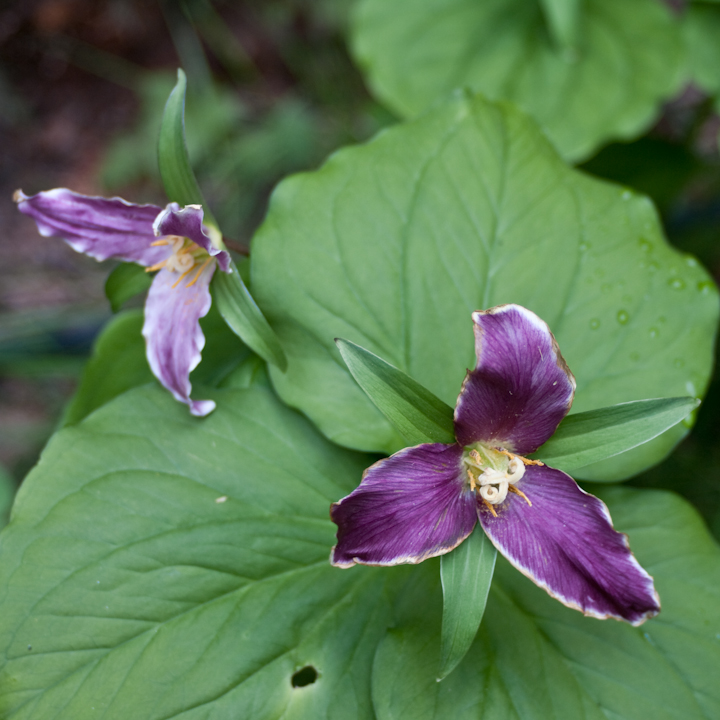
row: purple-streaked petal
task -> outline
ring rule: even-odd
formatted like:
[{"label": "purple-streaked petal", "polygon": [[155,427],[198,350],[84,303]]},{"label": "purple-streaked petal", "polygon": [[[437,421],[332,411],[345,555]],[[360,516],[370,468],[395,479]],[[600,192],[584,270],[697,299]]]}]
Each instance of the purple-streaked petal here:
[{"label": "purple-streaked petal", "polygon": [[467,374],[455,408],[455,429],[458,442],[465,446],[479,441],[501,447],[522,455],[532,453],[551,436],[570,408],[575,390],[575,382],[546,323],[529,310],[517,305],[504,305],[473,313],[477,363],[476,368]]},{"label": "purple-streaked petal", "polygon": [[16,192],[14,198],[18,204],[18,209],[35,220],[39,231],[44,236],[60,236],[74,249],[100,261],[112,258],[150,266],[166,258],[168,253],[167,248],[150,246],[154,239],[153,222],[162,209],[153,205],[134,205],[120,198],[106,198],[82,195],[63,188],[58,188],[27,197],[21,190]]},{"label": "purple-streaked petal", "polygon": [[614,531],[610,516],[604,503],[580,489],[572,478],[561,471],[544,466],[529,466],[517,487],[525,493],[532,507],[519,495],[509,494],[503,504],[495,506],[497,517],[483,504],[478,504],[478,515],[483,528],[494,545],[515,567],[554,597],[569,607],[580,610],[586,615],[602,619],[612,617],[638,625],[659,612],[660,604],[652,579],[631,554],[626,535]]},{"label": "purple-streaked petal", "polygon": [[162,269],[156,275],[149,290],[145,306],[145,319],[142,331],[146,341],[147,356],[151,369],[160,382],[180,401],[188,404],[193,415],[205,416],[216,407],[212,400],[196,401],[190,400],[191,386],[188,375],[199,364],[205,340],[198,320],[206,315],[211,305],[209,286],[216,263],[210,263],[192,286],[187,287],[192,275],[178,283],[178,273]]},{"label": "purple-streaked petal", "polygon": [[176,235],[186,237],[204,249],[212,256],[217,259],[219,267],[225,272],[229,271],[230,256],[226,251],[218,249],[206,233],[202,222],[203,218],[202,205],[189,205],[181,209],[177,203],[170,203],[157,217],[154,224],[154,231],[156,236]]},{"label": "purple-streaked petal", "polygon": [[408,448],[376,463],[366,470],[360,485],[355,491],[331,507],[331,518],[338,526],[337,543],[331,554],[331,564],[341,567],[349,567],[356,563],[370,565],[393,565],[405,563],[418,563],[428,558],[449,552],[471,533],[477,521],[475,495],[466,489],[462,474],[462,449],[459,445],[425,444]]}]

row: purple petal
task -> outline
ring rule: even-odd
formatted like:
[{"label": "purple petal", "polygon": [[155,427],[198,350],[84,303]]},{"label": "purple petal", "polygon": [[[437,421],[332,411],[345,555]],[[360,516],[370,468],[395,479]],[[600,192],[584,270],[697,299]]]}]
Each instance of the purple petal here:
[{"label": "purple petal", "polygon": [[206,315],[211,305],[209,285],[216,264],[211,262],[203,271],[195,283],[188,287],[192,274],[177,283],[179,274],[162,269],[156,275],[149,290],[145,306],[145,319],[142,333],[146,340],[148,362],[153,372],[165,388],[171,392],[177,400],[188,404],[193,415],[205,416],[216,407],[212,400],[198,401],[190,400],[191,384],[188,376],[200,361],[205,339],[198,320]]},{"label": "purple petal", "polygon": [[652,580],[630,552],[626,535],[614,531],[610,516],[604,503],[580,489],[572,478],[560,471],[544,466],[528,466],[517,487],[525,493],[532,507],[519,495],[509,494],[504,503],[495,506],[496,518],[485,505],[478,505],[478,515],[483,528],[495,546],[515,567],[554,597],[569,607],[580,610],[586,615],[602,619],[612,617],[638,625],[659,612],[660,604]]},{"label": "purple petal", "polygon": [[507,449],[522,455],[532,453],[551,436],[571,406],[575,388],[575,382],[547,325],[532,312],[518,305],[504,305],[473,313],[477,361],[476,369],[467,373],[455,410],[455,429],[458,442],[465,446],[480,441]]},{"label": "purple petal", "polygon": [[175,235],[188,238],[204,249],[212,256],[216,258],[221,269],[225,272],[229,271],[230,256],[226,251],[218,249],[207,234],[202,223],[203,217],[203,211],[201,205],[189,205],[180,210],[178,203],[170,203],[157,217],[154,226],[154,231],[157,236]]},{"label": "purple petal", "polygon": [[34,219],[42,236],[60,236],[74,249],[101,261],[113,258],[149,266],[161,261],[167,256],[167,248],[150,246],[156,238],[153,232],[153,222],[162,209],[153,205],[134,205],[120,198],[104,198],[80,195],[64,188],[58,188],[28,197],[18,190],[14,196],[20,211]]},{"label": "purple petal", "polygon": [[405,449],[367,468],[360,485],[355,491],[331,507],[331,518],[338,525],[337,544],[330,555],[332,564],[341,567],[349,567],[356,563],[371,565],[393,565],[405,563],[418,563],[428,558],[449,552],[470,534],[477,521],[474,494],[466,489],[462,476],[462,449],[459,445],[425,444]]}]

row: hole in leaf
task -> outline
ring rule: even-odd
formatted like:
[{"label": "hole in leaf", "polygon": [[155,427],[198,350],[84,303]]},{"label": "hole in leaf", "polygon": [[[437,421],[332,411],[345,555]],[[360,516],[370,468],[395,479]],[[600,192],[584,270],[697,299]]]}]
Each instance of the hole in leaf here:
[{"label": "hole in leaf", "polygon": [[294,673],[291,679],[291,683],[293,687],[304,687],[314,683],[318,677],[318,671],[313,667],[308,665]]}]

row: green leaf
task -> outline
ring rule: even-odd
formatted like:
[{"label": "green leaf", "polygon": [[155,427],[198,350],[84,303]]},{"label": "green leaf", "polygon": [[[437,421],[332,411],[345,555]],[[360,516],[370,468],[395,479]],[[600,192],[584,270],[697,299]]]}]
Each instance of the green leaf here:
[{"label": "green leaf", "polygon": [[720,92],[720,6],[716,4],[690,3],[683,16],[683,32],[689,58],[690,72],[693,81],[709,94],[716,95]]},{"label": "green leaf", "polygon": [[179,68],[177,82],[168,99],[163,114],[158,142],[158,160],[160,173],[165,191],[169,199],[183,206],[193,204],[203,205],[204,216],[203,223],[216,229],[218,226],[204,198],[191,167],[185,139],[184,116],[187,80],[184,72]]},{"label": "green leaf", "polygon": [[539,0],[552,38],[557,49],[572,49],[577,42],[578,26],[581,10],[582,0]]},{"label": "green leaf", "polygon": [[601,492],[613,515],[616,528],[629,534],[630,544],[640,563],[653,575],[664,608],[658,617],[637,628],[621,622],[591,620],[557,602],[499,558],[482,626],[466,657],[443,683],[435,682],[440,632],[438,618],[441,596],[434,577],[435,565],[423,564],[396,603],[396,624],[379,646],[373,669],[373,701],[378,720],[446,720],[506,720],[566,720],[712,720],[720,715],[720,686],[717,682],[720,652],[717,634],[720,623],[720,552],[692,507],[671,493],[607,487]]},{"label": "green leaf", "polygon": [[700,404],[698,399],[687,397],[643,400],[625,403],[567,416],[561,423],[555,433],[532,457],[539,459],[556,468],[568,471],[620,454],[651,440],[687,417]]},{"label": "green leaf", "polygon": [[105,293],[110,303],[113,312],[117,313],[125,302],[131,298],[149,289],[152,279],[142,266],[131,263],[121,263],[110,273],[105,284]]},{"label": "green leaf", "polygon": [[231,273],[219,272],[215,274],[213,285],[214,299],[221,314],[234,333],[239,337],[255,352],[268,362],[276,366],[283,372],[287,369],[287,360],[280,342],[246,287],[238,270],[233,264]]},{"label": "green leaf", "polygon": [[[108,720],[283,718],[371,719],[370,676],[372,657],[388,621],[388,588],[406,569],[355,568],[347,572],[331,567],[328,558],[336,529],[328,516],[329,504],[351,491],[372,458],[337,448],[320,436],[308,422],[265,389],[210,391],[218,407],[207,419],[194,418],[163,389],[147,386],[123,394],[78,425],[58,432],[20,490],[12,518],[0,541],[0,715],[6,720],[84,720],[101,716]],[[293,688],[292,676],[309,665],[317,672],[316,683]]]},{"label": "green leaf", "polygon": [[[301,410],[334,442],[360,449],[392,454],[407,443],[358,386],[332,340],[341,336],[386,360],[453,408],[467,369],[476,366],[471,312],[513,302],[531,309],[549,324],[578,383],[573,409],[579,412],[644,398],[702,396],[710,376],[719,302],[713,281],[694,259],[668,247],[651,201],[618,186],[596,180],[565,166],[530,118],[510,106],[464,96],[416,120],[388,129],[366,145],[338,151],[320,170],[286,179],[274,192],[266,220],[253,239],[251,270],[253,295],[279,337],[289,361],[286,375],[271,367],[272,384],[288,404]],[[654,440],[623,454],[621,465],[588,470],[605,479],[626,477],[662,459],[688,431],[681,423]]]},{"label": "green leaf", "polygon": [[450,674],[466,654],[472,644],[482,620],[495,566],[496,550],[478,524],[471,535],[454,550],[440,558],[440,571],[443,594],[443,606],[440,661],[438,680],[442,680]]},{"label": "green leaf", "polygon": [[589,156],[601,144],[613,138],[629,138],[639,134],[655,120],[663,100],[672,96],[684,79],[684,55],[679,24],[658,0],[585,0],[577,26],[576,51],[557,48],[546,29],[542,10],[557,5],[551,26],[568,35],[574,2],[513,0],[406,0],[362,0],[357,7],[352,39],[352,48],[376,96],[403,117],[418,115],[457,88],[468,87],[494,99],[510,100],[536,118],[565,157],[576,160]]},{"label": "green leaf", "polygon": [[359,385],[373,402],[410,444],[433,443],[454,443],[453,409],[403,372],[356,344],[339,338],[335,341],[348,368]]}]

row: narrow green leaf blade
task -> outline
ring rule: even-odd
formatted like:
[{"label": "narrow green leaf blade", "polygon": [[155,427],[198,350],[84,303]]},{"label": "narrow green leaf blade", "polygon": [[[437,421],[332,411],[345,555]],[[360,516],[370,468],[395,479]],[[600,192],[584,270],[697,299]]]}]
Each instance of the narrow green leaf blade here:
[{"label": "narrow green leaf blade", "polygon": [[204,208],[204,224],[218,228],[217,223],[209,209],[191,167],[185,139],[184,116],[187,82],[185,74],[182,69],[178,69],[178,80],[167,101],[162,119],[158,143],[158,156],[159,170],[166,193],[169,199],[182,205],[199,204]]},{"label": "narrow green leaf blade", "polygon": [[110,273],[105,284],[105,293],[111,305],[113,313],[117,313],[125,302],[131,298],[149,289],[152,279],[142,266],[131,263],[121,263]]},{"label": "narrow green leaf blade", "polygon": [[625,403],[568,416],[562,422],[555,433],[533,456],[561,470],[572,470],[616,455],[638,446],[656,437],[688,416],[699,404],[699,400],[691,397],[678,397],[643,400]]},{"label": "narrow green leaf blade", "polygon": [[231,273],[217,272],[212,283],[215,301],[220,312],[230,328],[255,352],[268,362],[276,365],[283,373],[287,367],[287,359],[276,335],[252,297],[233,262]]},{"label": "narrow green leaf blade", "polygon": [[367,350],[349,341],[338,338],[335,342],[349,370],[362,389],[393,425],[410,443],[417,444],[430,442],[451,443],[455,441],[453,422],[453,409],[408,375]]},{"label": "narrow green leaf blade", "polygon": [[468,538],[449,554],[441,556],[440,574],[443,593],[443,610],[441,640],[441,659],[438,680],[442,680],[449,675],[466,654],[473,642],[482,619],[494,571],[496,556],[496,549],[478,524]]}]

